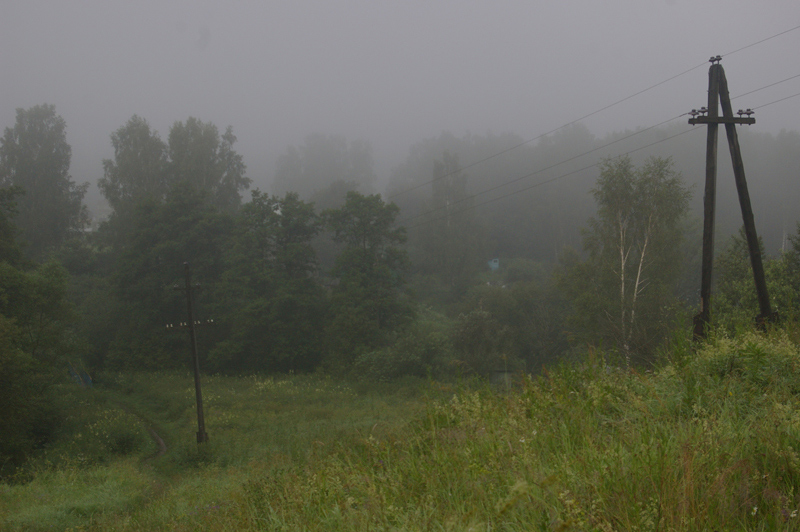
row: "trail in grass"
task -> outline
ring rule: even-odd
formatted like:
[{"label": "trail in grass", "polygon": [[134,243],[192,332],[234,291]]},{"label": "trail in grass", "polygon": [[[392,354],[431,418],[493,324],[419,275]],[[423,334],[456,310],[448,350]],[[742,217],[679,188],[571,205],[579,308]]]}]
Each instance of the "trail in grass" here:
[{"label": "trail in grass", "polygon": [[149,435],[157,446],[157,450],[152,454],[146,457],[146,461],[151,461],[161,457],[166,453],[168,449],[166,444],[162,437],[157,433],[152,422],[148,419],[134,410],[129,406],[119,400],[112,401],[116,406],[118,408],[134,416],[142,422]]},{"label": "trail in grass", "polygon": [[153,455],[148,458],[148,460],[152,460],[160,457],[164,455],[167,451],[167,447],[164,441],[152,427],[148,426],[146,428],[151,437],[154,441],[158,447],[158,451]]}]

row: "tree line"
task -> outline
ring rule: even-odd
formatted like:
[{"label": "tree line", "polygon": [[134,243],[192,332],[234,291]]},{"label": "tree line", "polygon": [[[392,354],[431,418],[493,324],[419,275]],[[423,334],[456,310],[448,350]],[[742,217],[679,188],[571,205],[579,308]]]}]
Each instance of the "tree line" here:
[{"label": "tree line", "polygon": [[[675,160],[667,156],[603,159],[595,169],[545,189],[530,187],[501,200],[501,185],[540,167],[542,181],[558,175],[553,165],[590,151],[600,142],[578,125],[482,167],[463,167],[460,160],[479,160],[521,142],[515,135],[456,137],[448,134],[413,145],[407,160],[394,170],[386,197],[375,193],[376,179],[370,145],[336,136],[312,135],[301,146],[287,148],[277,161],[273,194],[255,189],[242,201],[251,183],[233,131],[193,118],[174,123],[165,141],[138,115],[109,135],[115,156],[102,162],[104,174],[98,185],[113,212],[92,231],[82,201],[87,186],[72,181],[65,122],[50,104],[18,110],[15,125],[6,128],[0,146],[0,390],[15,437],[2,440],[0,454],[12,464],[47,438],[57,416],[47,390],[73,366],[95,371],[182,368],[189,362],[185,335],[170,333],[164,325],[184,320],[185,302],[173,286],[181,282],[183,262],[189,262],[200,286],[195,313],[218,324],[200,331],[202,367],[208,372],[311,372],[383,380],[407,375],[441,377],[511,371],[537,372],[545,365],[577,356],[589,344],[617,354],[621,364],[650,364],[695,309],[699,272],[699,225],[692,213],[692,191]],[[757,312],[740,236],[732,237],[718,255],[716,324],[730,330],[746,326]],[[785,252],[766,261],[768,277],[779,311],[792,315],[799,297],[800,238],[789,234]],[[583,164],[576,160],[557,170],[567,173]],[[793,133],[784,133],[779,142],[798,142]]]}]

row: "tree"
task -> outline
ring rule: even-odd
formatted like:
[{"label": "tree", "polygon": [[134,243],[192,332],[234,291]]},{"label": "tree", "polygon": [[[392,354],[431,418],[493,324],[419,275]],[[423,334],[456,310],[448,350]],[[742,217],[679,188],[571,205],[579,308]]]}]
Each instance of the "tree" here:
[{"label": "tree", "polygon": [[474,218],[473,197],[467,193],[467,176],[461,171],[458,161],[458,157],[445,151],[441,161],[437,160],[434,164],[431,201],[425,206],[426,213],[418,229],[417,240],[421,249],[420,267],[423,271],[438,275],[442,281],[451,288],[462,285],[477,272],[481,254],[480,229]]},{"label": "tree", "polygon": [[[714,319],[715,324],[732,332],[739,328],[750,328],[754,326],[756,316],[760,313],[746,236],[743,227],[737,234],[732,236],[722,252],[715,258]],[[772,307],[779,313],[780,317],[796,320],[799,316],[797,310],[800,305],[800,223],[797,233],[789,238],[791,245],[788,250],[775,257],[766,257],[763,241],[759,237],[759,245],[765,272],[765,276]]]},{"label": "tree", "polygon": [[99,188],[115,212],[119,214],[123,210],[129,210],[137,203],[144,200],[162,201],[169,189],[170,183],[167,171],[168,161],[167,155],[168,151],[167,146],[143,118],[134,115],[126,124],[111,134],[111,140],[114,150],[114,159],[103,159],[104,175],[98,182]]},{"label": "tree", "polygon": [[16,231],[10,219],[15,209],[14,200],[19,190],[4,187],[0,192],[0,404],[4,410],[0,422],[0,478],[13,471],[32,451],[47,440],[57,421],[50,385],[54,382],[55,368],[61,368],[74,347],[69,329],[72,323],[71,307],[67,301],[67,277],[63,267],[52,261],[34,267],[22,260],[14,238]]},{"label": "tree", "polygon": [[666,313],[675,307],[673,284],[681,270],[680,243],[682,239],[682,221],[686,215],[690,193],[668,159],[651,158],[640,168],[635,168],[628,157],[603,161],[599,179],[592,193],[598,206],[597,217],[591,219],[584,237],[584,248],[589,254],[588,261],[574,263],[562,281],[565,290],[570,294],[574,308],[573,323],[589,339],[616,346],[629,362],[633,353],[644,357],[650,352],[670,317]]},{"label": "tree", "polygon": [[[232,233],[232,217],[212,206],[207,191],[198,190],[186,182],[176,184],[170,191],[163,203],[143,202],[137,205],[130,219],[131,228],[115,248],[112,283],[117,303],[116,327],[104,362],[107,366],[120,369],[133,367],[157,369],[182,366],[186,359],[179,356],[186,351],[184,335],[164,335],[164,324],[181,320],[186,311],[185,294],[171,289],[175,284],[183,283],[183,262],[190,262],[193,279],[206,287],[197,294],[196,305],[198,316],[208,311],[213,286],[220,281],[225,268],[223,250]],[[200,353],[204,356],[210,346],[208,342],[204,342]],[[212,330],[203,335],[214,335]]]},{"label": "tree", "polygon": [[36,105],[28,110],[17,108],[15,126],[6,128],[0,144],[0,186],[19,186],[25,194],[17,200],[17,213],[14,220],[21,232],[27,254],[39,260],[49,251],[61,245],[67,238],[83,229],[88,222],[88,214],[82,203],[88,184],[76,185],[69,174],[71,147],[66,141],[66,123],[55,111],[55,105]]},{"label": "tree", "polygon": [[205,123],[191,116],[185,123],[177,121],[170,130],[168,139],[169,167],[169,179],[174,183],[185,183],[199,190],[207,192],[212,204],[221,209],[230,212],[238,208],[241,202],[240,191],[249,187],[251,180],[245,176],[246,167],[241,156],[233,148],[236,138],[230,125],[221,136],[216,126],[211,123]]},{"label": "tree", "polygon": [[332,295],[332,320],[330,324],[333,347],[338,363],[348,363],[366,349],[376,348],[386,341],[386,335],[412,315],[410,306],[401,293],[408,267],[407,253],[398,247],[406,241],[405,229],[393,227],[399,211],[397,205],[384,203],[379,195],[365,196],[356,192],[349,192],[344,206],[339,209],[325,211],[324,216],[336,242],[345,246],[337,258],[332,274],[340,280]]},{"label": "tree", "polygon": [[6,262],[12,265],[17,266],[22,258],[21,251],[16,240],[16,236],[17,230],[13,223],[17,210],[16,205],[17,197],[23,193],[20,187],[8,187],[0,188],[0,262]]},{"label": "tree", "polygon": [[220,370],[311,371],[317,366],[322,350],[322,331],[326,298],[323,289],[315,280],[316,258],[310,242],[320,229],[320,222],[312,204],[301,201],[296,193],[288,193],[283,199],[256,191],[252,192],[252,201],[243,206],[239,214],[233,244],[228,252],[228,266],[219,296],[224,302],[231,334],[211,354],[211,362]]},{"label": "tree", "polygon": [[[496,345],[504,349],[484,351],[484,368],[491,371],[504,368],[519,369],[514,363],[524,362],[526,371],[539,371],[543,366],[553,363],[559,355],[568,349],[564,329],[567,304],[561,292],[553,284],[548,271],[534,272],[533,268],[541,265],[517,259],[515,268],[505,267],[495,275],[503,275],[503,285],[477,285],[470,288],[461,306],[462,311],[457,332],[461,333],[478,330],[464,326],[475,327],[479,324],[483,324],[487,333],[493,330],[488,324],[495,324],[500,333],[496,334],[496,344],[473,340],[469,334],[465,337],[456,335],[466,362],[469,358],[466,354],[475,353],[470,346]],[[491,357],[504,356],[501,363]],[[521,271],[524,264],[529,268],[527,272]]]}]

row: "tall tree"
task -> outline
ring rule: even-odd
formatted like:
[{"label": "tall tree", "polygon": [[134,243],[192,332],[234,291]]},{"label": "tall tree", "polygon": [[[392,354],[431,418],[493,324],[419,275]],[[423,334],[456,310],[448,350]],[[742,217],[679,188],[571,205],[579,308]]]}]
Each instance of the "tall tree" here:
[{"label": "tall tree", "polygon": [[431,200],[425,207],[426,213],[417,231],[417,241],[421,250],[420,265],[422,270],[439,276],[441,280],[452,288],[464,283],[476,272],[481,258],[481,231],[474,217],[473,198],[467,191],[467,177],[460,167],[457,156],[445,151],[442,158],[434,163]]},{"label": "tall tree", "polygon": [[598,206],[597,217],[591,219],[584,240],[584,246],[589,255],[587,262],[573,264],[570,274],[563,279],[566,290],[571,294],[575,308],[574,320],[591,339],[616,346],[629,362],[633,355],[646,356],[658,340],[658,331],[668,325],[665,311],[675,307],[674,283],[680,271],[681,259],[682,222],[687,212],[690,193],[668,159],[652,158],[637,170],[627,156],[602,162],[600,177],[592,193]]},{"label": "tall tree", "polygon": [[213,205],[228,211],[236,210],[241,202],[240,191],[248,188],[251,180],[245,176],[246,167],[241,156],[232,148],[237,139],[229,125],[221,136],[216,126],[210,122],[205,123],[191,116],[185,123],[178,121],[171,127],[168,139],[169,167],[170,179],[175,183],[184,182],[197,189],[208,193]]},{"label": "tall tree", "polygon": [[405,228],[393,227],[400,208],[392,203],[386,205],[379,195],[366,196],[350,191],[347,196],[345,205],[339,209],[325,211],[325,217],[336,241],[344,246],[331,273],[340,280],[332,296],[333,319],[330,325],[334,353],[338,363],[350,363],[357,354],[367,349],[374,349],[387,339],[386,335],[411,315],[411,309],[401,290],[404,285],[408,264],[407,253],[398,247],[406,241]]},{"label": "tall tree", "polygon": [[153,200],[162,201],[170,186],[167,171],[167,145],[161,139],[156,131],[151,129],[146,120],[135,114],[127,123],[111,134],[111,140],[114,150],[114,159],[103,159],[104,175],[98,182],[99,188],[116,213],[131,207],[142,200]]},{"label": "tall tree", "polygon": [[68,237],[84,228],[88,221],[88,214],[82,203],[88,184],[76,185],[69,174],[71,148],[66,139],[66,123],[55,111],[55,106],[45,104],[26,109],[17,108],[15,126],[6,128],[0,143],[0,186],[19,186],[25,194],[17,200],[17,212],[14,222],[19,228],[29,256],[40,259],[49,251],[63,243]]},{"label": "tall tree", "polygon": [[[211,205],[206,192],[196,189],[188,183],[179,183],[171,189],[163,203],[143,202],[137,205],[129,223],[132,227],[118,244],[114,254],[113,276],[114,294],[119,302],[117,323],[113,338],[110,342],[105,362],[109,367],[122,368],[130,367],[149,368],[177,367],[186,359],[174,355],[183,351],[184,337],[164,336],[163,325],[185,317],[185,300],[183,294],[172,289],[173,285],[182,282],[183,263],[188,261],[192,268],[193,279],[205,285],[213,285],[219,281],[225,268],[223,248],[231,236],[232,217]],[[207,309],[211,291],[204,288],[197,296],[196,302],[198,309]]]},{"label": "tall tree", "polygon": [[3,412],[0,422],[0,478],[13,471],[39,445],[45,441],[56,424],[54,401],[50,388],[57,368],[62,368],[69,354],[74,353],[71,330],[72,312],[66,297],[67,287],[67,273],[54,260],[33,268],[22,259],[14,238],[16,231],[10,219],[15,211],[14,200],[19,191],[14,188],[0,188],[0,402]]},{"label": "tall tree", "polygon": [[326,299],[324,291],[315,278],[317,263],[311,241],[320,229],[320,221],[312,204],[303,202],[294,192],[281,198],[256,191],[252,194],[252,201],[243,206],[239,214],[233,244],[227,254],[229,268],[226,272],[218,298],[225,301],[225,317],[231,333],[211,354],[211,362],[220,370],[310,371],[314,369],[322,354],[323,322]]}]

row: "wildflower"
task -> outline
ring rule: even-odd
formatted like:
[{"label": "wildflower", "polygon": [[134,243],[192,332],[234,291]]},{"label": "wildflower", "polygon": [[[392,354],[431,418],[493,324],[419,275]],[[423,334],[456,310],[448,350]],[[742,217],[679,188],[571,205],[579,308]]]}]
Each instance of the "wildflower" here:
[{"label": "wildflower", "polygon": [[796,518],[798,514],[798,510],[793,510],[790,515],[790,518]]},{"label": "wildflower", "polygon": [[757,514],[758,508],[757,506],[754,506],[751,512],[751,515],[754,516]]}]

